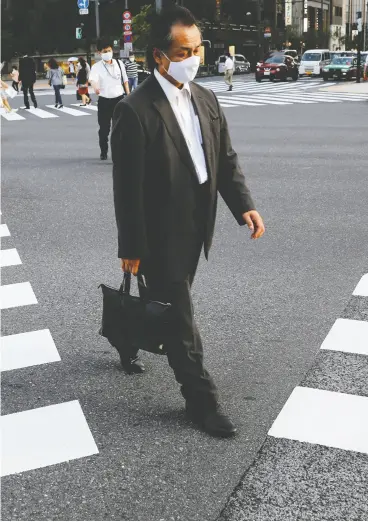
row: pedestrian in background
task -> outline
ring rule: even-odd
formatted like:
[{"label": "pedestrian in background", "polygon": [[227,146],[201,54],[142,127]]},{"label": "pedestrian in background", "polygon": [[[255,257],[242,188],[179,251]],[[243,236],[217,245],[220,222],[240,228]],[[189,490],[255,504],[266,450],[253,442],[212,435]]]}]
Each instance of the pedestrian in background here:
[{"label": "pedestrian in background", "polygon": [[[171,332],[164,345],[170,365],[181,388],[189,418],[212,436],[229,437],[235,435],[236,427],[219,408],[217,389],[203,362],[203,345],[194,317],[191,289],[202,249],[207,259],[214,232],[218,191],[240,225],[248,225],[252,239],[260,238],[264,232],[264,224],[255,207],[230,138],[226,118],[213,92],[193,82],[199,68],[202,39],[199,25],[188,9],[176,6],[160,12],[152,21],[147,57],[152,73],[148,79],[125,100],[117,104],[114,114],[111,142],[113,165],[113,185],[115,210],[118,232],[118,253],[123,271],[137,275],[138,271],[145,276],[148,287],[147,299],[171,304],[172,316]],[[136,346],[126,346],[126,351],[130,358],[129,373],[142,373],[144,367],[138,358]]]},{"label": "pedestrian in background", "polygon": [[138,65],[136,61],[135,60],[134,52],[131,51],[129,56],[129,60],[127,61],[125,65],[131,93],[134,89],[136,89],[138,85]]},{"label": "pedestrian in background", "polygon": [[19,109],[12,109],[8,101],[9,92],[10,86],[1,79],[0,80],[1,84],[0,93],[1,102],[1,106],[4,107],[7,113],[15,112]]},{"label": "pedestrian in background", "polygon": [[77,73],[77,80],[78,94],[81,96],[82,102],[81,106],[85,106],[92,102],[91,101],[88,95],[88,76],[87,69],[86,65],[87,65],[86,61],[82,58],[80,58],[80,67]]},{"label": "pedestrian in background", "polygon": [[232,82],[234,70],[234,61],[229,52],[227,52],[226,55],[227,57],[225,63],[225,74],[224,78],[225,82],[229,87],[228,91],[232,91],[233,89],[233,84]]},{"label": "pedestrian in background", "polygon": [[100,147],[100,160],[106,160],[108,151],[108,141],[113,113],[117,103],[124,97],[124,89],[126,94],[130,94],[128,79],[124,63],[120,60],[113,59],[112,41],[102,39],[98,42],[97,47],[101,60],[96,63],[92,66],[89,79],[95,92],[99,97],[98,102],[99,143]]},{"label": "pedestrian in background", "polygon": [[62,69],[54,58],[51,58],[48,63],[49,69],[46,76],[49,80],[49,85],[54,88],[55,96],[55,108],[59,109],[63,108],[63,104],[61,95],[60,90],[64,87],[63,80],[64,73]]},{"label": "pedestrian in background", "polygon": [[23,91],[25,107],[21,108],[29,110],[30,108],[28,93],[30,94],[34,107],[37,108],[37,103],[36,98],[34,92],[34,85],[36,81],[36,71],[34,62],[32,58],[25,54],[19,61],[19,82],[21,83],[21,87]]},{"label": "pedestrian in background", "polygon": [[73,62],[69,62],[69,73],[71,78],[75,78],[76,76],[75,71],[75,67]]},{"label": "pedestrian in background", "polygon": [[[91,70],[91,68],[89,64],[83,57],[79,57],[78,59],[77,70],[77,76],[82,67],[85,64],[87,75],[87,88],[89,84],[89,78]],[[89,93],[88,88],[87,91],[87,103],[88,105],[92,103],[92,100]],[[78,92],[78,88],[77,91],[77,99],[78,101],[82,99],[80,94]]]},{"label": "pedestrian in background", "polygon": [[10,75],[12,80],[12,86],[15,91],[16,89],[16,92],[19,92],[19,72],[17,66],[13,66],[12,69],[12,71]]}]

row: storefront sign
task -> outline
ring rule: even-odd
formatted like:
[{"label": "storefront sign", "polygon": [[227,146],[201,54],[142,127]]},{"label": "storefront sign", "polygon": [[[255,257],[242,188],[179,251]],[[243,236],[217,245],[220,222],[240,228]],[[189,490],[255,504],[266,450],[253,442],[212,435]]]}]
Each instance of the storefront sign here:
[{"label": "storefront sign", "polygon": [[285,0],[285,26],[288,26],[292,25],[292,0]]}]

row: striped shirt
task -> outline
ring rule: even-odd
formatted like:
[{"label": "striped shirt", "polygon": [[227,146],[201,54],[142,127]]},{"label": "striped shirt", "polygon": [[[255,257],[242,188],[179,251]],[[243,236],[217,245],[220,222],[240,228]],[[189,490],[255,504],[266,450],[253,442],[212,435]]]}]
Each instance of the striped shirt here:
[{"label": "striped shirt", "polygon": [[136,61],[132,62],[130,61],[126,61],[125,64],[126,71],[128,78],[134,78],[138,77],[138,65]]}]

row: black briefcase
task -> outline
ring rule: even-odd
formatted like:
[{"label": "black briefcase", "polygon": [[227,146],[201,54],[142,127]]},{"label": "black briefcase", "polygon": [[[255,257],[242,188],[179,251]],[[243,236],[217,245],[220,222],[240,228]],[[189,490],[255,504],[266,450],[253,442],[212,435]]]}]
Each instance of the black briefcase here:
[{"label": "black briefcase", "polygon": [[131,279],[131,273],[124,273],[124,278],[120,289],[115,289],[103,284],[99,286],[102,290],[103,296],[103,305],[102,324],[99,333],[107,339],[118,351],[131,348],[144,350],[153,353],[165,355],[165,341],[170,333],[171,319],[171,304],[147,300],[147,287],[144,276],[140,273],[137,277],[139,292],[139,296],[130,295]]}]

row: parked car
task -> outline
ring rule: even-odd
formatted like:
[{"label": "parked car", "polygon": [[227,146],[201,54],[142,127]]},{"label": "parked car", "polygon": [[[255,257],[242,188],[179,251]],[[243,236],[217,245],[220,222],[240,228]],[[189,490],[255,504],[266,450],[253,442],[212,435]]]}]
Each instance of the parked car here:
[{"label": "parked car", "polygon": [[305,75],[310,76],[321,76],[323,68],[327,66],[330,62],[330,51],[327,49],[315,49],[313,50],[307,50],[303,55],[300,63],[299,70],[299,75],[301,76]]},{"label": "parked car", "polygon": [[[233,59],[234,61],[234,73],[247,73],[247,74],[251,72],[251,67],[250,62],[246,59],[244,55],[235,54]],[[227,57],[226,55],[221,55],[216,63],[218,72],[220,74],[224,74],[225,70],[225,64]]]},{"label": "parked car", "polygon": [[271,81],[278,80],[283,81],[287,81],[288,78],[292,78],[293,81],[297,81],[299,76],[297,64],[292,57],[284,54],[273,54],[270,56],[268,55],[265,59],[257,64],[256,73],[255,77],[257,82],[261,82],[263,79],[267,79]]},{"label": "parked car", "polygon": [[[357,57],[334,57],[329,65],[325,66],[323,69],[323,80],[328,81],[329,79],[346,80],[351,80],[357,77]],[[363,76],[363,69],[362,67],[361,75]]]}]

